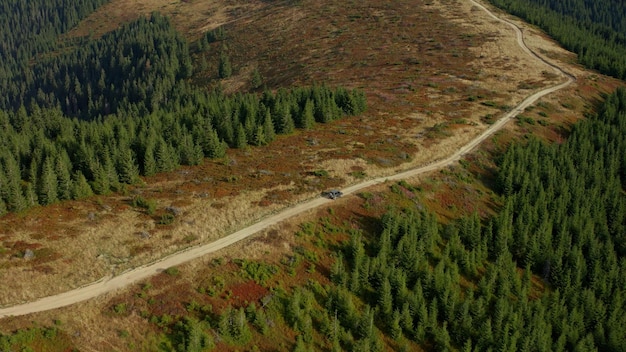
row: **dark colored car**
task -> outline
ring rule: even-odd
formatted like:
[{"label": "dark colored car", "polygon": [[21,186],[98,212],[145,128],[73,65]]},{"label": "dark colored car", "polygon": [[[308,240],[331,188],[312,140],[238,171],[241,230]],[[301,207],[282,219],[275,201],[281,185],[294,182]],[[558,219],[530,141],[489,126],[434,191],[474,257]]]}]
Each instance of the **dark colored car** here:
[{"label": "dark colored car", "polygon": [[335,199],[340,197],[344,194],[340,191],[335,189],[327,191],[324,195],[328,198],[331,199]]}]

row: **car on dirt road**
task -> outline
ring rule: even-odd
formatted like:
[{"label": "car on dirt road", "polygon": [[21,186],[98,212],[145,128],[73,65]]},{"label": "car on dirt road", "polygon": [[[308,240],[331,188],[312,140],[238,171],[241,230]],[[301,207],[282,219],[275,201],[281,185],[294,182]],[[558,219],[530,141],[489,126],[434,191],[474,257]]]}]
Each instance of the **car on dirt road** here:
[{"label": "car on dirt road", "polygon": [[323,196],[330,199],[334,199],[333,200],[342,196],[343,194],[341,191],[334,189],[328,191],[323,193]]}]

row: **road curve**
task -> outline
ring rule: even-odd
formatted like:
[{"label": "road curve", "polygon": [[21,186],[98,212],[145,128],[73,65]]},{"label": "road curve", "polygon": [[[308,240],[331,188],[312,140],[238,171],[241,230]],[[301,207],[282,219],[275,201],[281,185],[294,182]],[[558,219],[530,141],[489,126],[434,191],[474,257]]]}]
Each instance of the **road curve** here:
[{"label": "road curve", "polygon": [[[11,316],[17,316],[59,308],[90,299],[98,296],[124,287],[158,273],[169,267],[175,266],[217,251],[244,239],[262,230],[298,214],[331,202],[327,199],[319,197],[296,205],[245,228],[211,243],[191,248],[172,254],[153,263],[138,267],[114,277],[105,277],[100,280],[76,289],[30,302],[0,309],[0,318]],[[537,92],[529,96],[509,112],[504,115],[480,135],[448,157],[423,166],[405,171],[392,175],[371,180],[348,187],[342,191],[346,195],[354,193],[368,187],[388,181],[399,180],[411,177],[438,169],[455,162],[501,128],[511,119],[542,97],[565,87],[573,82],[575,78],[557,66],[548,62],[536,54],[525,45],[521,30],[513,23],[497,17],[485,7],[473,0],[468,0],[473,4],[489,14],[493,18],[512,27],[516,34],[518,43],[527,54],[542,62],[566,78],[564,82]]]}]

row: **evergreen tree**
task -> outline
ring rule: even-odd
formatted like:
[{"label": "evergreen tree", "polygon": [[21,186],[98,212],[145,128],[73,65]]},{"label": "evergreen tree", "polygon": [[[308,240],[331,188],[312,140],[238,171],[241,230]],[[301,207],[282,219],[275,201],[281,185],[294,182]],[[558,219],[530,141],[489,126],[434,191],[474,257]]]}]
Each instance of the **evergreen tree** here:
[{"label": "evergreen tree", "polygon": [[72,187],[71,172],[72,164],[70,159],[66,152],[62,150],[57,156],[55,160],[55,172],[57,176],[58,182],[58,198],[62,200],[66,200],[71,199],[71,191]]},{"label": "evergreen tree", "polygon": [[107,171],[99,162],[92,167],[93,180],[90,183],[91,188],[95,194],[99,194],[100,195],[104,194],[108,194],[111,190],[110,180],[108,176]]},{"label": "evergreen tree", "polygon": [[40,204],[36,193],[36,188],[34,184],[30,182],[26,182],[22,187],[22,191],[24,195],[24,199],[26,200],[26,208],[31,207],[33,207],[39,204]]},{"label": "evergreen tree", "polygon": [[51,157],[47,157],[44,162],[42,168],[41,175],[38,179],[38,196],[39,202],[44,205],[51,204],[58,200],[58,180],[55,171],[54,163]]},{"label": "evergreen tree", "polygon": [[2,164],[6,178],[6,185],[3,185],[3,193],[6,205],[9,210],[15,212],[23,210],[27,207],[27,203],[21,185],[22,182],[19,167],[13,155],[7,151],[1,155]]},{"label": "evergreen tree", "polygon": [[265,130],[263,126],[259,125],[257,127],[253,136],[252,143],[253,145],[258,146],[266,145],[267,143],[265,135]]},{"label": "evergreen tree", "polygon": [[181,164],[186,165],[197,165],[201,164],[204,156],[202,148],[199,143],[195,143],[192,136],[187,133],[183,138],[179,146]]},{"label": "evergreen tree", "polygon": [[178,162],[177,158],[173,149],[168,143],[161,139],[156,146],[156,150],[155,155],[157,170],[160,172],[166,172],[174,170],[177,166]]},{"label": "evergreen tree", "polygon": [[218,76],[223,79],[228,78],[232,75],[232,69],[229,56],[227,55],[225,51],[222,51],[219,58],[218,71]]},{"label": "evergreen tree", "polygon": [[119,177],[119,182],[127,184],[134,184],[138,180],[139,174],[139,170],[131,149],[127,148],[121,150],[118,157],[117,166]]},{"label": "evergreen tree", "polygon": [[102,170],[107,180],[106,182],[110,191],[117,191],[120,187],[120,183],[118,173],[115,167],[114,161],[112,159],[108,151],[105,147],[105,152],[103,153]]},{"label": "evergreen tree", "polygon": [[179,337],[180,343],[177,349],[178,351],[191,352],[198,352],[205,351],[214,347],[213,342],[207,333],[203,330],[201,322],[192,317],[186,317],[184,320],[176,324],[176,326],[181,336]]},{"label": "evergreen tree", "polygon": [[236,135],[236,140],[235,147],[239,149],[242,149],[248,146],[247,142],[246,133],[244,128],[242,124],[239,124]]},{"label": "evergreen tree", "polygon": [[263,83],[263,80],[258,68],[255,68],[252,73],[251,80],[251,86],[253,89],[257,89],[260,88]]},{"label": "evergreen tree", "polygon": [[265,109],[265,113],[263,115],[262,113],[263,119],[263,127],[265,139],[268,143],[274,140],[275,138],[275,129],[271,114],[269,110]]},{"label": "evergreen tree", "polygon": [[79,199],[87,197],[93,195],[93,191],[87,180],[84,175],[80,171],[76,171],[72,177],[72,184],[71,195],[72,199]]},{"label": "evergreen tree", "polygon": [[314,126],[315,122],[314,112],[313,108],[314,104],[311,100],[307,99],[302,112],[301,122],[301,126],[298,127],[305,129],[310,129]]},{"label": "evergreen tree", "polygon": [[391,287],[388,278],[384,277],[382,283],[379,301],[380,302],[381,312],[386,319],[390,319],[393,312],[393,297]]},{"label": "evergreen tree", "polygon": [[220,158],[225,156],[226,152],[226,146],[224,142],[220,138],[215,130],[209,130],[208,135],[207,142],[205,146],[203,146],[204,152],[205,155],[210,158]]},{"label": "evergreen tree", "polygon": [[0,216],[1,216],[5,215],[8,211],[8,210],[4,201],[1,197],[0,199]]},{"label": "evergreen tree", "polygon": [[392,339],[399,340],[402,336],[401,318],[401,314],[398,310],[394,310],[391,320],[390,326],[389,328]]},{"label": "evergreen tree", "polygon": [[277,105],[273,114],[273,118],[274,124],[277,128],[277,132],[281,134],[289,134],[294,132],[295,126],[290,110],[288,103],[282,102]]}]

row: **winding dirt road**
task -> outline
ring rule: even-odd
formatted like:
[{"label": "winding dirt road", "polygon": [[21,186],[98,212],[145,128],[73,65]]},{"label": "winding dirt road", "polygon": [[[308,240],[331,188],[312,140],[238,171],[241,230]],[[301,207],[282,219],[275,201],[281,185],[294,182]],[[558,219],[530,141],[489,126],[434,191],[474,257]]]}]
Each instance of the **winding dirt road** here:
[{"label": "winding dirt road", "polygon": [[[59,308],[90,299],[106,293],[114,291],[156,274],[167,268],[181,264],[227,247],[275,224],[279,223],[296,215],[333,201],[319,197],[312,200],[294,206],[214,242],[175,253],[156,262],[138,267],[114,277],[105,277],[98,281],[76,289],[30,302],[0,309],[0,318],[11,316],[17,316]],[[497,17],[485,7],[473,0],[468,0],[474,5],[486,12],[493,18],[510,26],[515,32],[518,43],[527,54],[549,66],[558,74],[567,79],[562,83],[539,91],[526,98],[512,110],[504,115],[480,135],[445,159],[435,161],[427,165],[412,169],[392,175],[371,180],[348,187],[343,192],[347,195],[357,192],[365,188],[388,181],[399,180],[411,177],[438,169],[455,162],[501,128],[511,119],[542,97],[565,87],[572,83],[576,79],[557,66],[548,62],[531,51],[525,44],[521,30],[513,23]]]}]

